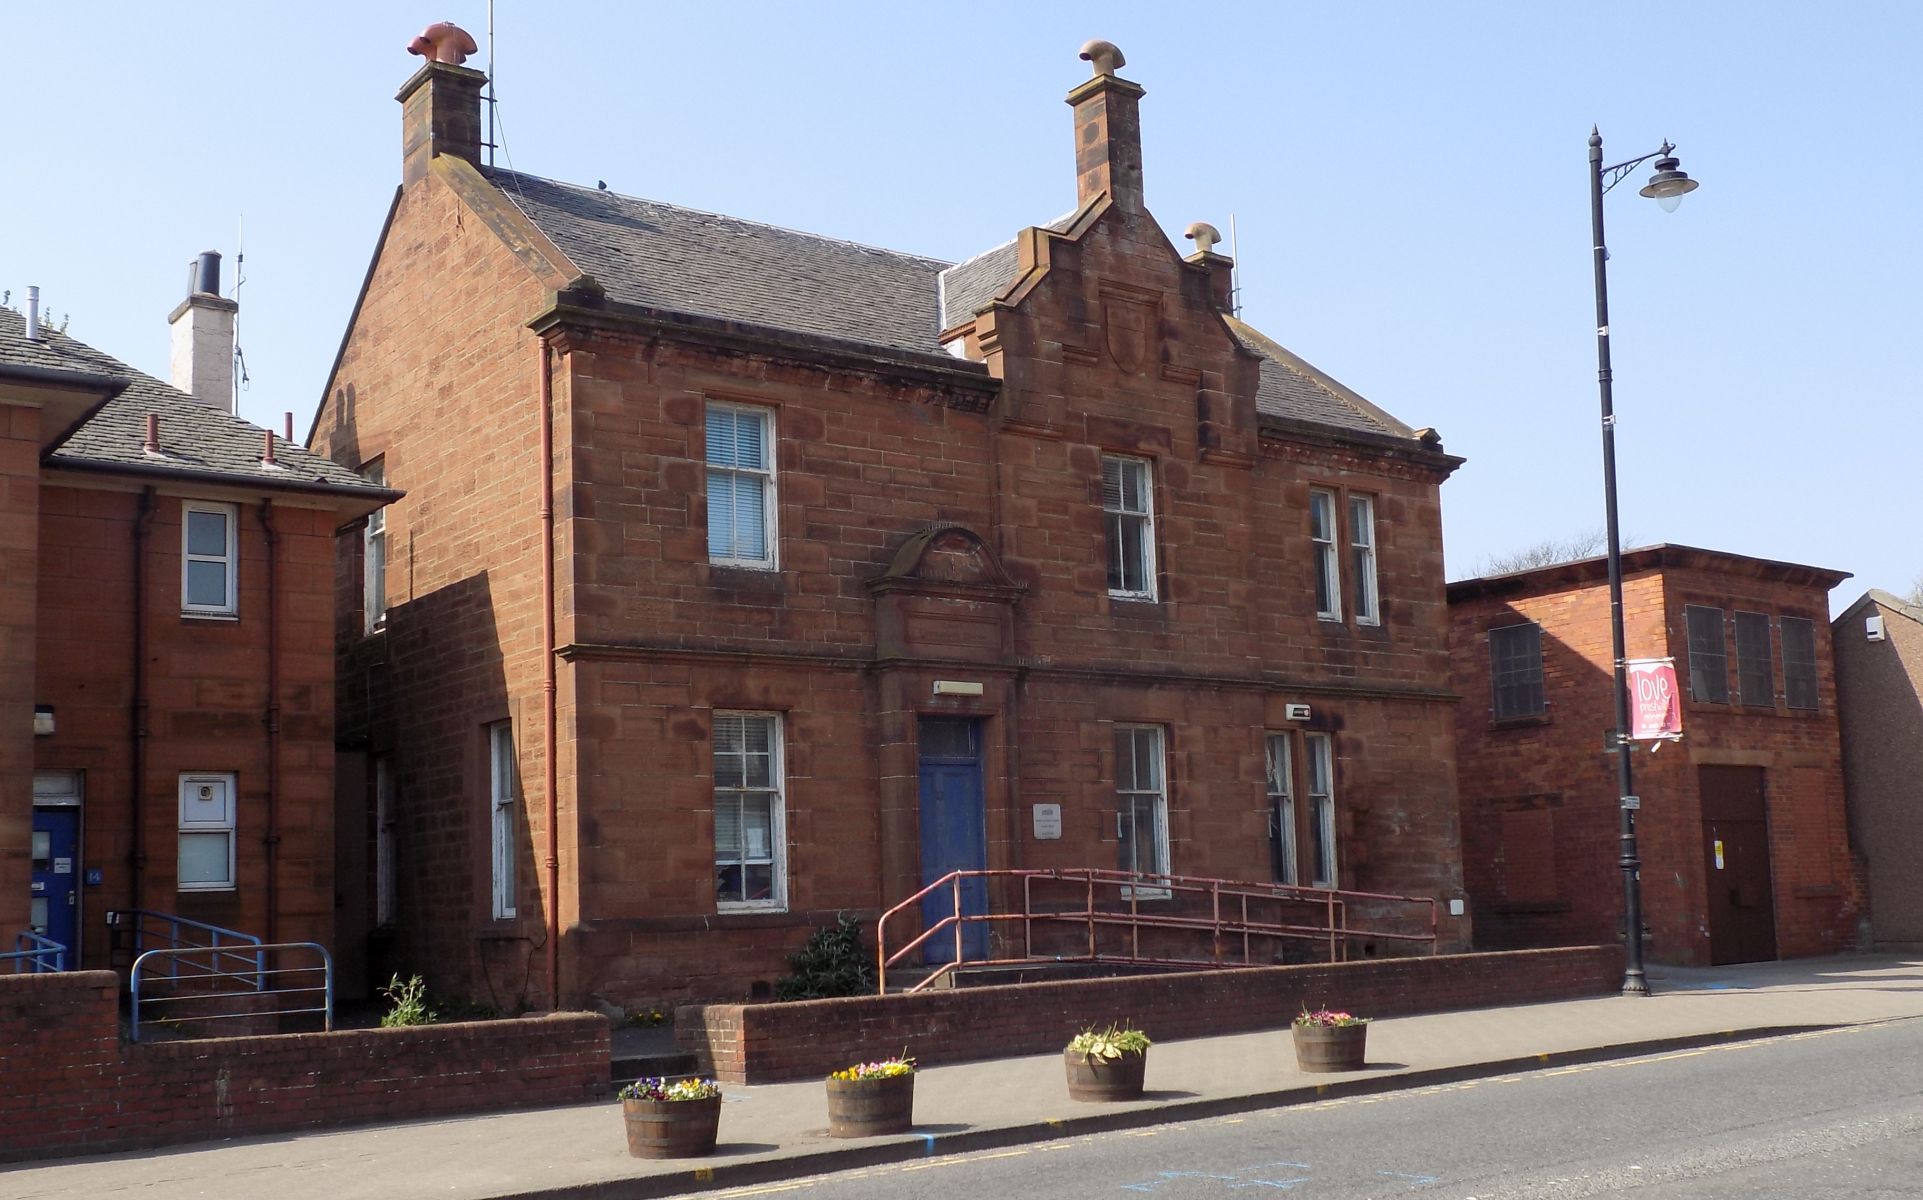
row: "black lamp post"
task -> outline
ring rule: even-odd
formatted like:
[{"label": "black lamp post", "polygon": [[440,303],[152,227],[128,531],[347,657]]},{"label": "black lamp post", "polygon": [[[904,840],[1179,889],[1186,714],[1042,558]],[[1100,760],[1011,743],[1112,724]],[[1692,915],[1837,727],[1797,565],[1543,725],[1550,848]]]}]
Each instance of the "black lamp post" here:
[{"label": "black lamp post", "polygon": [[1611,166],[1603,166],[1601,133],[1593,127],[1589,142],[1598,365],[1606,513],[1607,558],[1614,671],[1615,728],[1614,745],[1618,767],[1620,815],[1620,864],[1624,877],[1626,965],[1622,994],[1643,996],[1650,994],[1643,964],[1641,901],[1636,816],[1640,803],[1633,790],[1621,565],[1615,462],[1613,405],[1606,267],[1608,257],[1604,232],[1602,197],[1638,165],[1656,158],[1655,172],[1639,194],[1656,200],[1665,211],[1674,211],[1686,194],[1699,186],[1678,168],[1673,145],[1665,141],[1658,151]]}]

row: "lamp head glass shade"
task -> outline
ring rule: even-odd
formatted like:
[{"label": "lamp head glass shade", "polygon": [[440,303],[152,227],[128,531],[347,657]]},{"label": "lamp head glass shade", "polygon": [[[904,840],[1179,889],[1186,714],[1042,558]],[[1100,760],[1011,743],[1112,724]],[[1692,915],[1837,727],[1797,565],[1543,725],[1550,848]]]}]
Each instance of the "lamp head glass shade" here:
[{"label": "lamp head glass shade", "polygon": [[1665,212],[1672,212],[1676,210],[1684,196],[1697,188],[1699,184],[1678,168],[1678,158],[1665,156],[1655,162],[1655,172],[1639,194],[1656,200]]}]

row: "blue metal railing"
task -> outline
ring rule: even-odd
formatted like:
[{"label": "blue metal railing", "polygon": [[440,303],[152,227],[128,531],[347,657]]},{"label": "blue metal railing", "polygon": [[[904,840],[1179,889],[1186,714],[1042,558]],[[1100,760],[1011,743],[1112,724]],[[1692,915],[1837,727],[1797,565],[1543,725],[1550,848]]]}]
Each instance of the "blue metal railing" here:
[{"label": "blue metal railing", "polygon": [[[130,1040],[139,1042],[144,1008],[147,1021],[161,1021],[177,1027],[193,1022],[242,1020],[248,1017],[321,1014],[324,1030],[333,1030],[334,985],[331,957],[325,948],[313,942],[262,944],[255,940],[251,956],[207,946],[152,949],[138,955],[130,973]],[[151,974],[163,972],[167,980],[191,979],[209,986],[190,991],[143,995],[143,983],[152,983]],[[221,958],[253,959],[252,964],[238,971],[220,969]],[[279,965],[311,952],[313,965]],[[306,997],[310,1003],[283,1003],[287,997]],[[260,1007],[260,997],[275,997],[271,1007]],[[275,954],[276,966],[265,965],[269,953]],[[226,986],[229,979],[238,982],[238,987]],[[174,1012],[159,1007],[174,1004]]]},{"label": "blue metal railing", "polygon": [[0,963],[10,968],[3,973],[21,974],[64,971],[67,948],[61,943],[31,931],[23,931],[17,935],[15,949],[10,952],[0,952]]},{"label": "blue metal railing", "polygon": [[[107,923],[110,928],[132,934],[132,951],[137,957],[151,950],[199,950],[208,952],[204,961],[185,956],[165,958],[171,979],[205,976],[237,979],[258,992],[267,966],[260,937],[171,914],[136,909],[108,911]],[[251,972],[241,969],[251,963]]]}]

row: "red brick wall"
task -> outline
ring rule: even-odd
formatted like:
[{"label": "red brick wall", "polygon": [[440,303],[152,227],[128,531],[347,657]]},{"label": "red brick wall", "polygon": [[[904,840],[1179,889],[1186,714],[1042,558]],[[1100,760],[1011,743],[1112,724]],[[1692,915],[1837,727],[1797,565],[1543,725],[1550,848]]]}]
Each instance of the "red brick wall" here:
[{"label": "red brick wall", "polygon": [[[439,174],[430,173],[401,196],[313,432],[310,447],[355,470],[381,458],[387,483],[408,495],[387,509],[387,628],[370,637],[364,627],[361,525],[350,526],[339,539],[336,577],[341,743],[369,756],[392,755],[399,803],[399,916],[387,966],[424,973],[438,994],[464,994],[507,1012],[543,1003],[541,863],[546,837],[542,726],[537,339],[522,326],[540,305],[542,290],[489,228],[462,204]],[[492,919],[485,723],[512,721],[523,806],[515,860],[518,919]],[[373,924],[372,873],[343,883],[344,899]],[[358,823],[373,844],[371,777],[341,819]],[[567,443],[565,404],[558,404],[557,445]],[[564,821],[571,823],[571,789],[562,795]],[[572,882],[562,899],[572,921]],[[571,874],[576,855],[561,855]]]},{"label": "red brick wall", "polygon": [[[1709,940],[1698,767],[1717,764],[1757,766],[1765,769],[1778,952],[1782,957],[1833,952],[1851,946],[1862,901],[1844,822],[1835,688],[1823,585],[1802,573],[1766,572],[1754,560],[1689,552],[1654,569],[1637,569],[1633,554],[1623,588],[1629,657],[1674,656],[1684,696],[1684,741],[1634,756],[1644,914],[1653,955],[1664,962],[1707,963]],[[1464,700],[1456,710],[1457,764],[1464,823],[1464,869],[1480,947],[1491,949],[1620,939],[1622,900],[1615,759],[1604,753],[1604,735],[1614,724],[1607,586],[1603,579],[1566,580],[1552,570],[1539,579],[1460,598],[1450,605],[1452,676]],[[1778,704],[1771,710],[1689,700],[1686,604],[1770,613]],[[1487,630],[1527,621],[1541,624],[1547,713],[1541,719],[1493,722]],[[1782,661],[1778,618],[1808,616],[1815,623],[1820,705],[1815,712],[1793,711],[1781,702]],[[1735,692],[1734,636],[1727,636],[1732,698]],[[1543,879],[1546,864],[1553,867],[1553,886]]]},{"label": "red brick wall", "polygon": [[35,702],[35,657],[36,581],[38,569],[37,520],[41,413],[38,409],[0,402],[0,935],[8,938],[4,949],[12,950],[11,935],[28,926],[30,873],[29,840],[32,812],[31,777],[33,762],[32,714]]},{"label": "red brick wall", "polygon": [[[144,551],[145,593],[138,606],[145,629],[149,736],[140,796],[146,870],[138,902],[130,893],[133,649],[133,544],[138,495],[130,491],[49,484],[41,488],[37,697],[56,708],[57,733],[35,740],[35,769],[83,773],[83,867],[102,870],[103,886],[82,888],[82,962],[95,967],[108,962],[104,910],[138,906],[258,934],[266,934],[268,549],[258,502],[238,504],[238,618],[225,621],[184,617],[181,610],[181,503],[194,492],[165,488],[155,498]],[[292,500],[275,502],[272,519],[279,536],[280,749],[277,937],[331,945],[334,898],[332,871],[333,670],[331,641],[334,513]],[[237,890],[230,892],[181,892],[175,887],[178,775],[195,771],[237,774]]]},{"label": "red brick wall", "polygon": [[106,971],[0,977],[0,1132],[0,1162],[375,1122],[583,1102],[605,1095],[610,1083],[608,1022],[597,1014],[564,1014],[524,1020],[139,1044],[120,1040],[117,979]]},{"label": "red brick wall", "polygon": [[1286,1027],[1302,1009],[1328,1005],[1372,1018],[1609,994],[1619,987],[1624,960],[1619,947],[1597,946],[1174,974],[1163,976],[1035,983],[778,1004],[689,1006],[676,1010],[677,1043],[725,1082],[751,1085],[822,1075],[856,1061],[904,1051],[927,1065],[1059,1050],[1079,1029],[1121,1020],[1161,1041]]}]

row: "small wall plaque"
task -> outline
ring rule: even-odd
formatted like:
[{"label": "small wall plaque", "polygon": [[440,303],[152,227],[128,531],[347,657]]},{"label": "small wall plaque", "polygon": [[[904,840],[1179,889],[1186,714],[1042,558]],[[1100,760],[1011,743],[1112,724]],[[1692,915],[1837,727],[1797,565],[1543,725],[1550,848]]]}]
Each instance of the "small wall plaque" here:
[{"label": "small wall plaque", "polygon": [[1061,807],[1059,803],[1038,803],[1033,806],[1033,835],[1036,840],[1060,840],[1062,832]]}]

